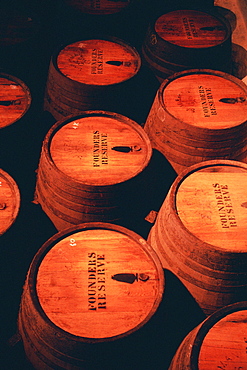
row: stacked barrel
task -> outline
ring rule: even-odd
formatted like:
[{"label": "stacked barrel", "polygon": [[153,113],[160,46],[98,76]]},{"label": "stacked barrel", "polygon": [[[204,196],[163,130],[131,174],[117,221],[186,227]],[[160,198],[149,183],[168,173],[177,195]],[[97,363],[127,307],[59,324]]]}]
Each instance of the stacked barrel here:
[{"label": "stacked barrel", "polygon": [[143,1],[69,0],[44,1],[32,0],[14,0],[0,6],[2,22],[0,29],[0,130],[1,169],[0,174],[0,232],[3,260],[1,268],[4,272],[3,304],[11,316],[2,332],[8,343],[4,368],[13,369],[121,370],[133,368],[177,370],[181,369],[244,368],[246,362],[247,262],[247,90],[246,81],[247,71],[245,37],[244,7],[239,6],[240,0],[230,9],[210,0]]}]

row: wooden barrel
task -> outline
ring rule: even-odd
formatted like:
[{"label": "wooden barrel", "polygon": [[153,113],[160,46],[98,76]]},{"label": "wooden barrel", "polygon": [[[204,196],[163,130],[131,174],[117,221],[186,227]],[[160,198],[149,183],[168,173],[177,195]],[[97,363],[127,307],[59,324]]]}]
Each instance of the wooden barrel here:
[{"label": "wooden barrel", "polygon": [[87,111],[76,117],[71,117],[56,123],[48,132],[43,143],[37,177],[36,190],[36,200],[42,207],[58,229],[89,221],[118,222],[125,219],[132,219],[136,217],[144,217],[143,208],[148,190],[145,185],[146,169],[149,165],[152,154],[151,143],[143,128],[129,118],[115,113],[102,111]]},{"label": "wooden barrel", "polygon": [[3,235],[12,225],[15,221],[18,215],[20,207],[20,194],[18,186],[13,178],[7,173],[0,168],[0,235]]},{"label": "wooden barrel", "polygon": [[6,47],[14,46],[18,44],[24,46],[37,35],[37,33],[40,27],[40,21],[36,13],[32,11],[29,7],[24,7],[22,6],[16,7],[8,3],[0,5],[0,22],[1,26],[0,31],[0,46],[5,47],[4,51],[7,51]]},{"label": "wooden barrel", "polygon": [[247,300],[230,305],[219,310],[206,319],[189,333],[182,342],[176,352],[170,365],[169,370],[183,370],[185,369],[192,370],[231,369],[244,370],[247,362],[246,347],[246,330],[247,308]]},{"label": "wooden barrel", "polygon": [[232,47],[231,38],[232,33],[230,24],[226,18],[215,12],[194,10],[187,9],[181,10],[179,9],[162,15],[155,19],[148,27],[142,46],[142,53],[143,59],[161,82],[170,75],[177,72],[193,68],[210,69],[218,70],[231,73],[231,51]]},{"label": "wooden barrel", "polygon": [[3,128],[12,124],[20,120],[26,113],[29,109],[31,104],[31,96],[30,91],[26,84],[18,78],[4,73],[0,73],[0,128]]},{"label": "wooden barrel", "polygon": [[[106,368],[103,360],[110,361],[105,352],[100,354],[101,345],[107,342],[116,342],[122,338],[127,337],[145,325],[151,318],[157,309],[161,301],[164,289],[164,276],[162,267],[156,254],[146,241],[137,234],[125,228],[107,223],[88,223],[64,230],[50,238],[40,249],[35,256],[30,266],[23,291],[19,314],[18,325],[27,357],[36,369],[68,369],[72,370]],[[114,356],[113,351],[109,350],[108,356]]]},{"label": "wooden barrel", "polygon": [[81,11],[83,13],[97,15],[103,15],[114,14],[119,12],[123,10],[129,6],[133,0],[110,0],[112,1],[106,0],[87,0],[83,1],[79,0],[65,0],[66,3],[77,10]]},{"label": "wooden barrel", "polygon": [[[0,58],[0,64],[1,70],[7,71],[14,75],[18,76],[21,69],[20,66],[26,66],[26,71],[29,71],[30,66],[34,61],[34,56],[37,51],[38,43],[40,48],[41,20],[38,12],[33,11],[32,6],[22,5],[20,1],[0,1],[0,45],[1,49]],[[29,55],[31,50],[31,56]]]},{"label": "wooden barrel", "polygon": [[191,167],[179,175],[172,185],[158,213],[156,221],[149,234],[148,241],[159,255],[163,266],[171,271],[179,278],[195,299],[204,312],[207,315],[228,304],[243,300],[247,292],[247,206],[246,197],[247,175],[247,165],[241,162],[228,160],[215,160],[200,163]]},{"label": "wooden barrel", "polygon": [[[126,104],[133,105],[133,101],[135,93],[132,83],[133,78],[137,75],[141,65],[141,59],[139,54],[136,49],[124,41],[114,37],[106,37],[102,39],[93,39],[77,41],[71,44],[62,47],[52,56],[49,69],[44,100],[44,109],[48,111],[58,120],[70,115],[76,115],[85,110],[91,109],[115,111],[115,109],[124,99]],[[126,92],[126,84],[128,87],[128,92]],[[125,92],[124,96],[121,95]]]},{"label": "wooden barrel", "polygon": [[201,161],[217,159],[230,159],[246,161],[247,125],[247,87],[242,81],[235,77],[219,71],[194,69],[177,73],[169,77],[163,82],[158,90],[147,118],[144,128],[150,138],[153,147],[160,151],[169,161],[177,173],[190,166]]}]

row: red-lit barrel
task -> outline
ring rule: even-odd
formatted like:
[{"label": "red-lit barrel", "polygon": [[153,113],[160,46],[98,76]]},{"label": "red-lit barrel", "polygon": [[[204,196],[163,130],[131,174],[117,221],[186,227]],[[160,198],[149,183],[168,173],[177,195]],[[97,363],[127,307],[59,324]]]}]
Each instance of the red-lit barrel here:
[{"label": "red-lit barrel", "polygon": [[26,114],[30,107],[31,103],[31,94],[29,89],[25,83],[18,78],[14,76],[3,73],[0,73],[0,129],[13,124],[18,121]]},{"label": "red-lit barrel", "polygon": [[111,224],[97,223],[89,223],[68,229],[55,235],[46,242],[36,254],[30,266],[23,291],[20,307],[18,325],[27,357],[36,369],[52,369],[57,368],[75,370],[83,369],[108,368],[107,364],[115,355],[113,349],[115,344],[125,338],[125,351],[127,351],[127,338],[146,324],[153,316],[160,304],[164,289],[164,275],[159,259],[153,250],[144,239],[137,234],[125,228]]},{"label": "red-lit barrel", "polygon": [[146,216],[145,206],[149,190],[147,186],[148,176],[146,170],[148,169],[152,154],[152,148],[148,137],[143,128],[129,118],[112,112],[98,111],[87,111],[80,115],[65,119],[56,123],[48,132],[43,143],[37,175],[36,190],[36,200],[59,230],[83,222],[97,221],[117,223],[138,219],[142,219]]},{"label": "red-lit barrel", "polygon": [[50,64],[44,101],[44,109],[48,111],[58,120],[70,115],[76,115],[85,110],[91,109],[115,111],[120,104],[121,106],[123,99],[125,105],[133,106],[135,99],[135,93],[136,89],[133,80],[138,73],[141,65],[141,59],[139,54],[136,49],[124,41],[113,37],[107,37],[103,38],[77,41],[63,47],[52,56]]},{"label": "red-lit barrel", "polygon": [[17,184],[13,178],[6,172],[0,168],[0,235],[4,234],[12,225],[15,221],[18,215],[20,207],[20,192]]},{"label": "red-lit barrel", "polygon": [[195,68],[214,69],[226,72],[231,72],[231,52],[232,48],[231,41],[231,28],[230,24],[226,18],[215,12],[185,9],[181,10],[179,9],[162,15],[157,18],[149,25],[142,47],[143,58],[154,73],[161,82],[171,74],[184,70]]},{"label": "red-lit barrel", "polygon": [[241,370],[245,368],[247,358],[246,353],[246,336],[247,302],[243,301],[225,307],[219,310],[206,319],[188,334],[182,342],[176,352],[170,365],[169,370],[207,370],[225,368],[229,368]]},{"label": "red-lit barrel", "polygon": [[203,311],[208,315],[226,305],[245,299],[247,292],[247,206],[246,197],[247,175],[247,165],[241,162],[225,160],[215,160],[200,163],[189,168],[181,173],[173,183],[158,213],[156,221],[149,234],[148,241],[159,255],[164,268],[168,269],[178,277],[194,298]]},{"label": "red-lit barrel", "polygon": [[161,85],[157,93],[145,123],[144,129],[148,134],[154,148],[160,151],[169,161],[177,173],[196,163],[207,160],[220,159],[230,159],[246,161],[247,155],[247,87],[241,80],[233,76],[219,71],[195,69],[181,72],[168,77]]}]

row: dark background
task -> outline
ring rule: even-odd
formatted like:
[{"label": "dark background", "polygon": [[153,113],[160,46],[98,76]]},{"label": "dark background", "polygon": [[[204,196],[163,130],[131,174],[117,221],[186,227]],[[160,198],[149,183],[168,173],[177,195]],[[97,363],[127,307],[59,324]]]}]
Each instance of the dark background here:
[{"label": "dark background", "polygon": [[[12,125],[0,130],[0,167],[17,182],[21,195],[21,207],[16,221],[6,233],[0,237],[1,284],[0,347],[1,352],[0,369],[7,370],[32,368],[26,360],[21,342],[16,335],[16,323],[23,284],[32,258],[45,241],[57,232],[52,223],[37,204],[33,204],[37,168],[43,139],[47,131],[55,121],[47,112],[43,112],[43,97],[51,54],[61,44],[96,34],[116,36],[128,42],[139,51],[148,22],[158,12],[168,11],[183,6],[190,7],[194,2],[150,0],[133,0],[133,4],[128,10],[115,15],[101,16],[86,15],[77,11],[61,0],[18,0],[2,2],[0,6],[0,27],[4,26],[7,15],[13,10],[24,12],[32,17],[34,26],[30,31],[31,38],[20,44],[0,46],[0,71],[18,77],[30,88],[32,99],[31,107],[24,117]],[[113,345],[109,352],[106,364],[102,364],[102,369],[167,369],[177,347],[186,334],[204,319],[204,315],[177,278],[165,270],[165,290],[163,300],[156,314],[146,325],[132,336]],[[117,105],[115,111],[128,116],[143,125],[159,85],[158,81],[147,68],[142,66],[141,95],[136,97],[132,105],[121,109]],[[166,160],[155,151],[153,162],[156,167],[152,192],[157,193],[151,208],[157,211],[176,175]],[[131,229],[146,238],[151,225],[147,221],[143,220]],[[207,7],[213,3],[205,0],[200,4]]]}]

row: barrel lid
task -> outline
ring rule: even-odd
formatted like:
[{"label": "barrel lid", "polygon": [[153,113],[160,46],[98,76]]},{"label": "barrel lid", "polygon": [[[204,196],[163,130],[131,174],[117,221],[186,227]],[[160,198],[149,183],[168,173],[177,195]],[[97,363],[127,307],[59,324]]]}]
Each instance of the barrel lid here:
[{"label": "barrel lid", "polygon": [[78,41],[64,47],[59,53],[57,57],[57,68],[67,77],[78,82],[91,85],[109,85],[119,83],[127,80],[133,77],[138,71],[140,67],[141,61],[139,54],[133,47],[122,41],[114,39],[114,41],[102,39],[92,39],[88,40]]},{"label": "barrel lid", "polygon": [[243,163],[235,161],[215,161],[207,161],[193,166],[188,170],[181,173],[181,178],[176,190],[175,200],[177,213],[182,223],[191,233],[204,242],[215,246],[227,251],[242,252],[247,252],[247,205],[246,198],[247,176],[247,165]]},{"label": "barrel lid", "polygon": [[66,0],[68,4],[81,11],[84,13],[89,14],[101,15],[112,14],[117,13],[128,6],[129,5],[131,0],[115,0],[111,1],[107,0],[83,0],[85,1],[77,0]]},{"label": "barrel lid", "polygon": [[43,311],[53,324],[72,335],[94,340],[114,339],[113,337],[122,336],[142,326],[155,312],[161,300],[164,287],[164,280],[163,271],[155,253],[145,240],[138,235],[124,228],[115,225],[100,223],[78,225],[77,230],[67,231],[50,245],[38,267],[36,285],[37,296]]},{"label": "barrel lid", "polygon": [[37,14],[32,11],[27,7],[26,8],[18,7],[9,4],[6,6],[0,4],[0,25],[1,23],[0,32],[0,46],[11,46],[25,43],[36,36],[37,32],[40,27],[40,21],[38,18]]},{"label": "barrel lid", "polygon": [[246,122],[247,112],[247,88],[241,81],[234,77],[217,71],[201,70],[189,70],[177,74],[171,79],[164,81],[161,90],[164,107],[169,113],[181,121],[196,127],[211,129],[227,129],[238,125],[242,123]]},{"label": "barrel lid", "polygon": [[206,320],[204,322],[197,336],[197,343],[200,343],[198,362],[198,366],[192,366],[192,369],[203,370],[209,370],[219,368],[225,369],[229,368],[234,369],[243,369],[246,365],[246,331],[247,309],[246,302],[241,302],[236,304],[227,306],[227,307],[220,310]]},{"label": "barrel lid", "polygon": [[17,185],[13,178],[7,173],[0,168],[0,235],[4,234],[13,224],[18,214],[20,206],[20,193]]},{"label": "barrel lid", "polygon": [[143,128],[133,121],[121,115],[109,112],[94,111],[94,113],[88,113],[83,116],[79,116],[66,121],[58,128],[52,137],[50,143],[50,154],[53,162],[58,169],[64,174],[83,184],[87,185],[104,186],[118,184],[130,179],[142,172],[149,162],[152,154],[151,144]]},{"label": "barrel lid", "polygon": [[30,106],[31,102],[31,97],[29,89],[21,80],[13,76],[1,73],[0,76],[0,128],[10,125],[17,121],[26,113]]},{"label": "barrel lid", "polygon": [[162,15],[155,21],[155,31],[162,39],[178,46],[189,48],[203,48],[212,47],[221,44],[228,37],[229,33],[226,23],[221,20],[222,19],[208,13],[196,10],[177,10]]}]

